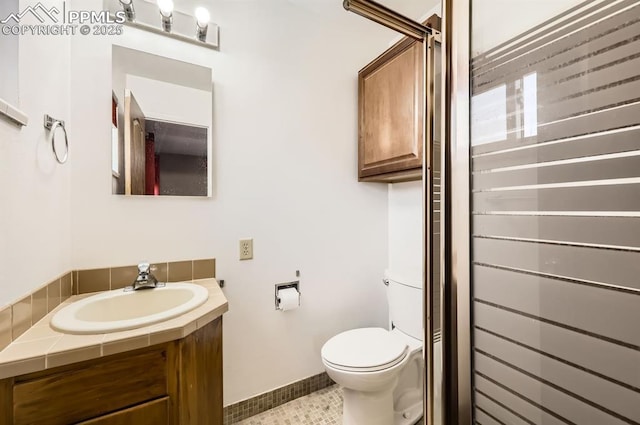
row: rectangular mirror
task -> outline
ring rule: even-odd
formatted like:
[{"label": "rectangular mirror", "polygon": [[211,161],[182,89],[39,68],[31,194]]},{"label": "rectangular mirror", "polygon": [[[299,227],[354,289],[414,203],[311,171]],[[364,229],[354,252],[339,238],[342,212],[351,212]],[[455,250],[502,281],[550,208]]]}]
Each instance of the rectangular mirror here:
[{"label": "rectangular mirror", "polygon": [[211,197],[212,187],[211,171],[212,151],[212,76],[210,68],[200,66],[114,45],[112,53],[112,81],[111,128],[112,154],[111,169],[113,193],[118,195],[179,196]]}]

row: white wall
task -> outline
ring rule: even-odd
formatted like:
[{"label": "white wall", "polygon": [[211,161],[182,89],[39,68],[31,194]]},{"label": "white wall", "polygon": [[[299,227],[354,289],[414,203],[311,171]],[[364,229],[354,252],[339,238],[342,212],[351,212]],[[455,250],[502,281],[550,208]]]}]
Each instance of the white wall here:
[{"label": "white wall", "polygon": [[[145,258],[155,261],[216,256],[219,277],[225,279],[230,311],[224,318],[225,405],[324,371],[319,355],[322,344],[337,332],[359,326],[386,325],[387,309],[381,277],[387,262],[387,186],[357,183],[357,71],[385,48],[392,33],[344,11],[340,2],[335,2],[337,20],[328,20],[288,1],[233,2],[208,0],[215,23],[220,24],[222,47],[218,53],[129,29],[122,38],[77,37],[72,40],[71,75],[73,82],[71,101],[75,140],[72,182],[72,229],[74,266],[81,268],[134,263]],[[111,90],[111,46],[112,42],[213,68],[214,83],[214,199],[144,199],[111,196],[109,110]],[[299,310],[283,313],[274,310],[273,284],[294,279],[296,268],[301,271],[302,306]],[[238,262],[238,239],[253,236],[255,260]],[[75,8],[100,7],[100,1],[72,1]],[[186,9],[195,2],[180,3]]]},{"label": "white wall", "polygon": [[[19,37],[19,107],[29,116],[30,124],[22,129],[0,117],[0,235],[0,306],[7,305],[37,287],[50,281],[71,268],[71,215],[70,192],[71,163],[77,158],[74,151],[79,142],[74,133],[69,111],[69,72],[70,50],[68,37],[60,36],[34,37],[27,35]],[[61,166],[56,163],[46,139],[47,135],[42,124],[44,113],[66,121],[70,127],[71,150],[69,163]],[[62,8],[62,0],[42,1],[45,6]],[[32,3],[21,0],[22,7]]]},{"label": "white wall", "polygon": [[[19,36],[3,35],[0,38],[0,52],[2,52],[2,60],[0,60],[0,97],[3,100],[15,106],[18,102],[18,84],[19,80],[18,75],[18,50]],[[19,9],[19,0],[4,0],[0,2],[0,20],[4,19]]]},{"label": "white wall", "polygon": [[422,181],[399,183],[389,185],[388,200],[389,204],[388,229],[389,236],[388,267],[390,275],[393,279],[404,283],[417,285],[422,283],[423,277],[423,238],[422,233],[423,223]]},{"label": "white wall", "polygon": [[[389,204],[388,227],[389,248],[388,255],[388,269],[392,277],[401,282],[411,284],[420,284],[423,280],[423,239],[422,235],[423,223],[423,204],[422,181],[388,184],[388,200]],[[442,15],[441,2],[430,0],[422,5],[422,9],[414,10],[414,15],[419,22],[423,22],[434,14]],[[391,41],[390,46],[400,40],[402,36],[395,36]]]}]

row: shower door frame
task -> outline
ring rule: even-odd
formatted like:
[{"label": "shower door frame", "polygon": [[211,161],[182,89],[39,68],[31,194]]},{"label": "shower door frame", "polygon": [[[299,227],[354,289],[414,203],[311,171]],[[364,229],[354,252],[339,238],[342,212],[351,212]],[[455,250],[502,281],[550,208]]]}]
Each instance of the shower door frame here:
[{"label": "shower door frame", "polygon": [[[438,301],[440,305],[441,346],[450,345],[453,339],[445,330],[444,324],[449,321],[445,320],[443,307],[446,303],[441,300],[446,280],[442,265],[446,262],[441,260],[440,275],[440,300],[433,300],[434,278],[434,207],[434,159],[433,150],[436,127],[434,110],[435,104],[435,42],[441,43],[441,33],[412,20],[373,0],[344,0],[343,5],[346,10],[355,13],[422,43],[425,51],[423,69],[424,88],[423,107],[425,114],[423,133],[423,159],[422,163],[423,205],[423,317],[424,321],[423,358],[425,362],[425,370],[423,398],[424,414],[423,421],[424,425],[434,425],[435,407],[435,399],[434,328],[434,302]],[[443,234],[445,219],[442,218],[449,210],[443,210],[443,201],[449,198],[444,194],[441,186],[440,194],[441,205],[440,210],[441,223],[440,233]],[[448,423],[443,399],[440,405],[442,423]],[[447,387],[443,376],[440,385],[441,393],[445,395]],[[441,254],[446,252],[441,236],[440,246],[441,258],[446,256]],[[441,175],[441,185],[444,179],[444,164],[442,164]],[[445,74],[444,61],[441,61],[441,75]],[[443,160],[445,156],[445,149],[441,148]],[[444,358],[439,366],[444,369]],[[445,133],[442,138],[447,138]]]},{"label": "shower door frame", "polygon": [[[470,0],[442,0],[443,32],[434,37],[432,30],[372,0],[343,0],[345,9],[425,43],[425,58],[433,57],[435,40],[439,41],[442,47],[441,76],[441,140],[440,279],[440,318],[442,341],[442,376],[440,384],[442,399],[439,407],[441,411],[441,424],[454,425],[468,425],[472,424],[471,325],[470,246],[470,70]],[[434,392],[426,390],[435,388],[433,354],[433,310],[432,289],[434,284],[432,271],[433,261],[433,201],[432,196],[425,196],[423,214],[423,243],[424,249],[423,270],[431,272],[424,275],[424,312],[425,327],[424,350],[425,364],[424,425],[434,425]],[[429,143],[433,141],[433,127],[429,125],[432,119],[426,119],[423,162],[423,194],[433,194],[433,158]],[[425,90],[431,94],[425,101],[433,102],[433,59],[425,64]],[[425,105],[425,111],[433,113],[433,109]]]},{"label": "shower door frame", "polygon": [[447,424],[469,425],[473,423],[472,381],[471,284],[471,264],[470,163],[470,74],[471,0],[443,0],[443,55],[444,63],[442,128],[446,144],[442,149],[449,154],[444,163],[447,167],[447,187],[442,190],[449,195],[448,210],[441,234],[447,235],[447,248],[442,258],[448,264],[442,264],[447,291],[442,301],[449,304],[446,318],[451,342],[443,347],[443,388],[447,393],[444,398],[443,415]]}]

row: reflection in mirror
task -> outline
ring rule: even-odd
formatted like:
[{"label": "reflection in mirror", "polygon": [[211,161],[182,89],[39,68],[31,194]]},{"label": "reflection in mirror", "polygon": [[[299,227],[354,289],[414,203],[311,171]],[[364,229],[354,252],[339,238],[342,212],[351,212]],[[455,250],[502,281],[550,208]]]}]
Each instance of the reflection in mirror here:
[{"label": "reflection in mirror", "polygon": [[166,58],[118,46],[113,46],[112,67],[113,74],[112,84],[111,127],[112,161],[111,166],[113,194],[132,195],[211,196],[211,151],[212,91],[211,69]]},{"label": "reflection in mirror", "polygon": [[[147,147],[150,143],[155,147],[151,149],[155,157],[154,165],[156,170],[152,186],[154,195],[207,196],[207,148],[208,130],[203,127],[197,127],[160,121],[146,120]],[[151,185],[147,181],[147,186]]]}]

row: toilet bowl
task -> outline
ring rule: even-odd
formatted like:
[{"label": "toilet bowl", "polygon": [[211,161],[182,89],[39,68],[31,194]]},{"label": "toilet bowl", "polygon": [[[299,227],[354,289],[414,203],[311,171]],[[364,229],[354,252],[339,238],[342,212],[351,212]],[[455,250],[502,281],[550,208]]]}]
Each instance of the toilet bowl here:
[{"label": "toilet bowl", "polygon": [[410,372],[420,375],[422,371],[421,343],[396,330],[390,331],[380,328],[361,328],[347,331],[337,335],[328,341],[322,348],[322,361],[329,376],[343,388],[343,425],[412,425],[422,417],[422,402],[421,379],[419,385],[398,389],[398,383],[411,364],[419,365]]},{"label": "toilet bowl", "polygon": [[385,278],[388,289],[390,331],[382,328],[360,328],[345,331],[329,339],[321,349],[322,362],[328,375],[343,388],[343,425],[414,425],[423,417],[423,365],[421,332],[422,334],[422,288],[405,284]]}]

